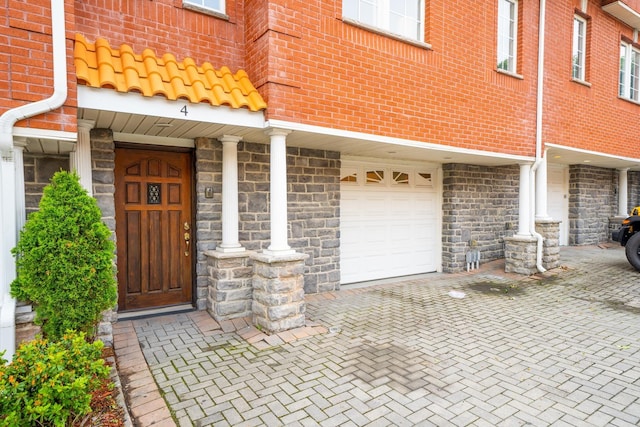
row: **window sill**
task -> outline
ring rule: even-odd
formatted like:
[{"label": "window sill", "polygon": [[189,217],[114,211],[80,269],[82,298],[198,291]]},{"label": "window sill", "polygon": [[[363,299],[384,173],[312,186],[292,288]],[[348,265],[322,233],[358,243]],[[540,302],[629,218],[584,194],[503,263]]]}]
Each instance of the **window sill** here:
[{"label": "window sill", "polygon": [[349,18],[343,17],[342,21],[347,24],[364,29],[365,30],[377,34],[393,39],[409,44],[413,45],[420,48],[431,50],[432,46],[428,43],[423,42],[418,40],[412,39],[393,33],[384,30]]},{"label": "window sill", "polygon": [[501,69],[497,68],[494,70],[498,73],[503,74],[507,76],[522,80],[525,78],[522,75],[508,71]]},{"label": "window sill", "polygon": [[572,78],[571,81],[578,84],[585,86],[590,88],[592,86],[591,83],[588,82],[580,79]]},{"label": "window sill", "polygon": [[640,101],[637,101],[632,99],[619,96],[618,95],[618,99],[640,106]]},{"label": "window sill", "polygon": [[184,9],[192,10],[192,11],[204,14],[209,15],[216,18],[228,21],[230,21],[230,17],[224,13],[189,3],[183,2],[181,7]]}]

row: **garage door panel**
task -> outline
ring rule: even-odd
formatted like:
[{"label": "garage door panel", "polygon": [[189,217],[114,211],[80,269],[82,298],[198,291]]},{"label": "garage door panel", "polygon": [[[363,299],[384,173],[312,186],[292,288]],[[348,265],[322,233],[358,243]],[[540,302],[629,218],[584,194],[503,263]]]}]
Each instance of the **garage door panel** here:
[{"label": "garage door panel", "polygon": [[391,188],[376,189],[375,193],[368,189],[343,186],[341,190],[341,266],[342,284],[435,271],[439,264],[436,258],[440,244],[437,240],[438,197],[435,191],[428,192],[423,189],[410,191]]}]

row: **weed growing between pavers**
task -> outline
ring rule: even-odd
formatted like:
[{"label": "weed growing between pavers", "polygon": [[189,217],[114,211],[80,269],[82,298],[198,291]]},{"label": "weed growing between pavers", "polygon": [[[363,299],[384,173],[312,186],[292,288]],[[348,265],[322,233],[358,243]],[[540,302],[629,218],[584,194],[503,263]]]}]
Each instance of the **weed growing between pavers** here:
[{"label": "weed growing between pavers", "polygon": [[500,296],[500,295],[515,296],[523,293],[525,291],[517,284],[507,284],[492,282],[485,281],[483,282],[475,283],[468,286],[471,289],[480,292],[484,294]]},{"label": "weed growing between pavers", "polygon": [[604,305],[609,308],[619,311],[637,314],[640,314],[640,308],[632,305],[628,305],[625,301],[615,300],[599,300],[592,298],[572,297],[576,299],[593,303],[599,303]]}]

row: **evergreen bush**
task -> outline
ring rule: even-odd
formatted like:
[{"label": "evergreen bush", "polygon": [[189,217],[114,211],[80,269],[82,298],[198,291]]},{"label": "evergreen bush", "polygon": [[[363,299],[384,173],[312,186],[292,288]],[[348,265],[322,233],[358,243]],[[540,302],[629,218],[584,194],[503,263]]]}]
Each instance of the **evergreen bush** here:
[{"label": "evergreen bush", "polygon": [[44,335],[53,340],[62,337],[67,330],[84,331],[90,336],[95,335],[95,328],[103,311],[115,305],[117,292],[113,266],[114,244],[110,239],[111,232],[101,220],[101,213],[94,198],[90,197],[80,184],[76,173],[61,171],[56,173],[45,189],[38,210],[30,215],[21,233],[16,247],[11,252],[16,256],[17,278],[11,283],[11,294],[18,299],[35,303],[36,323],[41,325]]}]

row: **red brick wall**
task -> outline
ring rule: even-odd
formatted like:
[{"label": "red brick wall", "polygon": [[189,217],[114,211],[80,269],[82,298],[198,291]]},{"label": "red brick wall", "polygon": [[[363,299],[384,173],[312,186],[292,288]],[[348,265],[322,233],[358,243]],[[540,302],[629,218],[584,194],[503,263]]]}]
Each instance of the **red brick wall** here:
[{"label": "red brick wall", "polygon": [[637,127],[640,116],[640,105],[618,98],[619,48],[622,35],[632,39],[633,33],[630,28],[616,20],[601,9],[599,0],[593,0],[588,3],[587,13],[590,17],[588,24],[588,46],[587,79],[591,87],[571,81],[571,44],[574,9],[570,6],[551,1],[547,2],[547,25],[546,68],[544,113],[545,123],[543,134],[544,141],[588,150],[632,157],[636,156],[638,152],[628,151],[629,147],[637,147],[640,142]]},{"label": "red brick wall", "polygon": [[446,0],[427,0],[427,41],[432,49],[416,46],[365,30],[342,22],[342,1],[273,0],[267,6],[265,1],[247,0],[247,33],[261,33],[260,38],[247,37],[248,50],[263,51],[266,44],[270,57],[268,69],[255,70],[249,60],[248,67],[269,102],[268,114],[271,118],[455,146],[527,155],[534,155],[535,84],[538,2],[524,1],[520,11],[522,15],[521,79],[495,72],[496,18],[495,4],[488,7],[486,2],[460,2],[454,7]]},{"label": "red brick wall", "polygon": [[141,53],[144,48],[151,48],[159,58],[165,53],[171,53],[180,61],[187,57],[193,58],[198,65],[208,61],[217,69],[226,65],[234,72],[244,67],[244,20],[243,1],[227,0],[226,5],[226,13],[229,17],[229,21],[212,16],[182,8],[182,0],[137,0],[133,1],[111,0],[79,0],[75,2],[76,14],[76,31],[84,35],[90,43],[99,37],[105,38],[113,48],[126,44],[131,46],[135,53]]},{"label": "red brick wall", "polygon": [[[0,37],[0,115],[10,109],[50,97],[53,93],[53,66],[51,32],[51,12],[49,0],[38,0],[27,2],[16,0],[5,0],[0,3]],[[16,126],[74,132],[76,128],[76,119],[75,78],[68,78],[70,93],[64,106],[50,113],[40,115],[18,122]],[[73,0],[65,1],[65,7],[67,26],[67,35],[72,34],[72,20]],[[66,44],[67,50],[67,68],[72,70],[72,42],[68,39]]]},{"label": "red brick wall", "polygon": [[[402,138],[445,145],[532,156],[535,149],[535,119],[538,17],[539,0],[520,0],[520,30],[518,48],[518,72],[522,78],[496,72],[496,2],[452,2],[444,0],[426,0],[425,40],[431,48],[406,43],[342,22],[342,0],[227,0],[227,20],[184,9],[180,0],[127,1],[113,0],[67,0],[67,44],[70,96],[64,109],[29,120],[31,126],[75,131],[76,101],[71,49],[74,32],[82,33],[92,42],[104,36],[114,48],[125,42],[138,52],[151,47],[157,54],[172,53],[180,60],[190,56],[198,63],[209,61],[217,68],[245,69],[268,103],[268,118]],[[621,36],[632,37],[632,30],[602,11],[600,0],[590,0],[588,80],[590,87],[571,81],[571,43],[572,17],[579,0],[547,1],[547,27],[544,141],[618,155],[638,140],[633,126],[640,106],[617,98],[618,47]],[[51,95],[52,86],[49,0],[30,1],[28,9],[21,0],[4,0],[1,16],[8,25],[0,27],[0,108],[4,110]],[[631,6],[640,0],[627,0]]]}]

